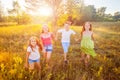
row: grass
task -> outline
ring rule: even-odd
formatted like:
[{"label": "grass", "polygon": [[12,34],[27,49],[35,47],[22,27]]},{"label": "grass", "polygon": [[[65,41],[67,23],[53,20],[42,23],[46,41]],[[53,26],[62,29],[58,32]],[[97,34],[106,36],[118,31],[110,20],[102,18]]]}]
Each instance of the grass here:
[{"label": "grass", "polygon": [[[66,66],[63,62],[63,58],[62,54],[63,54],[62,48],[59,39],[58,41],[53,43],[54,45],[54,49],[52,54],[51,63],[51,68],[49,69],[48,70],[44,62],[41,53],[41,67],[42,67],[40,75],[38,75],[36,71],[34,73],[30,73],[25,69],[24,68],[24,61],[26,50],[28,43],[28,39],[31,38],[29,37],[34,35],[38,37],[39,37],[41,29],[40,25],[25,25],[15,26],[11,26],[3,27],[5,26],[0,27],[0,80],[47,80],[120,80],[120,51],[119,47],[120,43],[120,24],[119,22],[111,23],[113,22],[107,23],[103,22],[101,23],[93,22],[93,28],[95,40],[95,50],[98,55],[94,58],[91,57],[90,64],[88,68],[84,66],[85,65],[81,62],[80,61],[80,52],[81,54],[80,47],[80,42],[75,42],[73,38],[71,38],[71,45],[69,49],[68,60],[69,58],[69,64],[67,65]],[[72,30],[73,28],[77,33],[77,37],[79,37],[81,29],[81,26],[72,26]]]}]

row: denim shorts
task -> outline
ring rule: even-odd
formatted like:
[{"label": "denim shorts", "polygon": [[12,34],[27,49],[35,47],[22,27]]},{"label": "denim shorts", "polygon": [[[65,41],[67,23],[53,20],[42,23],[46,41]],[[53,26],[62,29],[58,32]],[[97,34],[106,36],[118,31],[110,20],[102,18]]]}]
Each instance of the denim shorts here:
[{"label": "denim shorts", "polygon": [[36,62],[40,62],[40,59],[36,59],[36,60],[29,59],[29,64]]},{"label": "denim shorts", "polygon": [[62,46],[65,54],[66,53],[67,53],[69,48],[70,42],[62,42]]},{"label": "denim shorts", "polygon": [[44,47],[46,52],[52,52],[53,48],[52,45],[45,45]]}]

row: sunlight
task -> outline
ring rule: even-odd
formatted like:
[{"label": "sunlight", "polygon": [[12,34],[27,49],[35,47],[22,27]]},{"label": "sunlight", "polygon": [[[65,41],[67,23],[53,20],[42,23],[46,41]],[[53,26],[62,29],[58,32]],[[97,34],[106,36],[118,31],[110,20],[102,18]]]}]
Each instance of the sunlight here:
[{"label": "sunlight", "polygon": [[49,16],[52,15],[52,9],[51,8],[47,6],[42,6],[44,7],[40,7],[40,9],[38,11],[39,15],[45,16]]}]

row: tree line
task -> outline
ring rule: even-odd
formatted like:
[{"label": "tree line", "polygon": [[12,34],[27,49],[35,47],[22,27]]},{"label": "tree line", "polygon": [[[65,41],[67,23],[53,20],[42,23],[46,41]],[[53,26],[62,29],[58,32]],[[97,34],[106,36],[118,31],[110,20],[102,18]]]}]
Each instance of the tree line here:
[{"label": "tree line", "polygon": [[[20,6],[18,1],[13,1],[13,9],[7,9],[7,13],[9,14],[5,15],[4,10],[4,8],[1,3],[1,0],[0,1],[0,22],[16,22],[18,24],[26,24],[32,22],[32,17],[33,17],[30,13],[29,15],[29,11],[31,11],[35,12],[38,7],[47,4],[52,7],[53,15],[48,18],[47,20],[52,22],[54,26],[58,25],[62,25],[66,20],[68,20],[72,21],[74,25],[79,25],[86,21],[112,21],[110,22],[116,21],[120,21],[120,11],[114,13],[114,15],[110,14],[106,14],[105,12],[107,8],[108,7],[101,7],[98,9],[95,8],[94,5],[87,5],[87,7],[84,3],[84,0],[25,0],[26,4],[25,6],[26,10],[27,11],[23,11]],[[50,21],[49,19],[50,17]]]}]

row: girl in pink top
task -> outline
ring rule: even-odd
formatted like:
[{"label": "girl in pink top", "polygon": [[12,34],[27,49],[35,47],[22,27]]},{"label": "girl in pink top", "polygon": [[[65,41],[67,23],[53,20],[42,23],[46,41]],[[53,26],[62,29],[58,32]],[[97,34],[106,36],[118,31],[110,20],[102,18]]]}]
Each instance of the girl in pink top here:
[{"label": "girl in pink top", "polygon": [[40,36],[40,39],[42,43],[43,52],[44,58],[45,58],[47,63],[49,63],[51,57],[52,49],[53,49],[52,44],[53,35],[50,31],[49,33],[49,29],[47,25],[43,25],[42,30],[42,32]]}]

